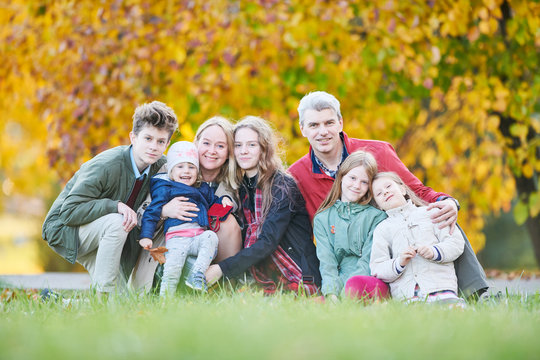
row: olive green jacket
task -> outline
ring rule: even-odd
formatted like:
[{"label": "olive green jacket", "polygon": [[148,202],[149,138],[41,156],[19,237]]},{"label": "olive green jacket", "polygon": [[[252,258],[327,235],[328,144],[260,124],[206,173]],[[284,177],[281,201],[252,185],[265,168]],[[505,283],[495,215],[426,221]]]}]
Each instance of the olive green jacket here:
[{"label": "olive green jacket", "polygon": [[[79,226],[89,223],[105,215],[118,212],[118,202],[126,203],[136,180],[133,170],[130,154],[130,146],[120,146],[102,152],[84,164],[68,182],[63,190],[53,204],[47,215],[42,228],[42,236],[55,251],[71,263],[76,263],[79,241]],[[124,273],[128,277],[137,259],[141,248],[137,242],[140,229],[136,226],[128,235],[121,258],[121,263]],[[157,173],[160,168],[167,160],[163,157],[150,167],[149,175],[145,179],[134,205],[134,209],[138,208],[144,201],[149,191],[150,178]]]}]

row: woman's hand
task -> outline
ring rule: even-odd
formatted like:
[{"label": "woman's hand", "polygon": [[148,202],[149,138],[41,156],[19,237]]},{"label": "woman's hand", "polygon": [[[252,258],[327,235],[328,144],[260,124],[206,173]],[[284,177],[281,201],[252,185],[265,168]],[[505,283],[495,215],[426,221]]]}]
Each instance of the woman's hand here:
[{"label": "woman's hand", "polygon": [[220,279],[223,275],[222,271],[219,265],[215,264],[211,265],[210,265],[205,274],[208,285],[210,286],[212,285]]},{"label": "woman's hand", "polygon": [[193,218],[197,216],[199,209],[195,204],[191,202],[185,197],[176,197],[163,206],[161,216],[164,218],[173,218],[178,219],[184,221],[189,221]]},{"label": "woman's hand", "polygon": [[442,229],[447,226],[450,226],[450,234],[452,234],[455,228],[457,220],[458,212],[457,205],[453,200],[449,199],[439,201],[435,202],[428,205],[427,210],[436,209],[431,216],[431,219],[434,224],[439,224],[439,229]]},{"label": "woman's hand", "polygon": [[223,197],[222,202],[223,207],[228,206],[229,206],[233,207],[234,205],[232,201],[227,197]]}]

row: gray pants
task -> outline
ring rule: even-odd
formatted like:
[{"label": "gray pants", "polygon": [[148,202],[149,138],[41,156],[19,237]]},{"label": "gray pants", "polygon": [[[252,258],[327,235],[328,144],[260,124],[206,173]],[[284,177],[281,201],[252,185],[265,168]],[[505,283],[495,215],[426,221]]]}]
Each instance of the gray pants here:
[{"label": "gray pants", "polygon": [[168,250],[165,254],[166,260],[164,267],[163,275],[160,292],[160,296],[164,296],[168,293],[173,294],[176,290],[187,256],[196,254],[197,258],[193,267],[193,273],[200,272],[205,273],[211,262],[217,254],[218,238],[215,232],[208,230],[201,234],[193,237],[174,237],[166,241],[166,246]]},{"label": "gray pants", "polygon": [[467,237],[459,225],[456,224],[457,229],[453,231],[461,231],[462,234],[465,240],[465,245],[463,254],[454,261],[455,269],[458,281],[458,289],[460,294],[467,298],[472,295],[480,296],[484,292],[487,290],[488,286],[485,273],[474,252]]},{"label": "gray pants", "polygon": [[123,247],[127,238],[128,233],[123,228],[122,224],[123,220],[123,215],[116,213],[112,213],[99,218],[89,223],[79,227],[79,244],[77,260],[88,271],[92,281],[92,286],[98,291],[103,292],[124,291],[126,288],[126,280],[121,270],[120,261]]}]

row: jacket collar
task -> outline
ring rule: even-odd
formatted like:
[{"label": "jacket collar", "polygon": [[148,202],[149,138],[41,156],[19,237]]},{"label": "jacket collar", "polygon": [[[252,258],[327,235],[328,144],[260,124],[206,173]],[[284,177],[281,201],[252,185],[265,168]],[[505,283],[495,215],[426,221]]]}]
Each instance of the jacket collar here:
[{"label": "jacket collar", "polygon": [[387,210],[386,212],[389,217],[404,217],[404,218],[408,217],[411,212],[416,208],[416,204],[415,206],[410,199],[409,199],[405,205],[395,208]]},{"label": "jacket collar", "polygon": [[351,202],[344,202],[340,200],[337,200],[334,206],[335,206],[337,212],[340,217],[346,219],[356,215],[363,211],[368,207],[371,205],[362,205],[357,203]]},{"label": "jacket collar", "polygon": [[[342,141],[343,147],[342,158],[340,164],[348,157],[349,153],[348,149],[350,144],[349,139],[345,132],[341,132],[340,137]],[[313,150],[311,145],[310,144],[309,150],[309,154],[312,166],[312,172],[315,174],[322,174],[327,176],[320,168],[317,164]]]}]

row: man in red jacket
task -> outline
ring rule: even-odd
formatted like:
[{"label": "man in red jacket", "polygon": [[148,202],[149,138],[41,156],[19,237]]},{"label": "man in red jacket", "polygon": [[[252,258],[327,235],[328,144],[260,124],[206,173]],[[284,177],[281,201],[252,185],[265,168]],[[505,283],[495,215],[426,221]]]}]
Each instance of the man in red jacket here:
[{"label": "man in red jacket", "polygon": [[[307,154],[290,166],[288,170],[296,180],[305,199],[308,212],[312,221],[318,208],[331,189],[336,173],[340,165],[349,154],[357,150],[363,150],[372,153],[377,161],[379,171],[392,171],[398,174],[407,185],[421,198],[429,203],[429,208],[437,209],[432,217],[433,222],[438,224],[442,228],[449,225],[451,233],[455,230],[459,206],[459,202],[446,194],[438,192],[422,184],[420,180],[413,175],[401,161],[390,144],[382,141],[349,138],[343,131],[343,120],[340,110],[340,103],[333,95],[319,90],[308,94],[302,98],[298,107],[300,126],[303,136],[307,138],[310,144],[310,150]],[[467,239],[464,254],[455,261],[455,266],[460,290],[467,296],[474,294],[480,296],[488,287],[484,272]]]}]

